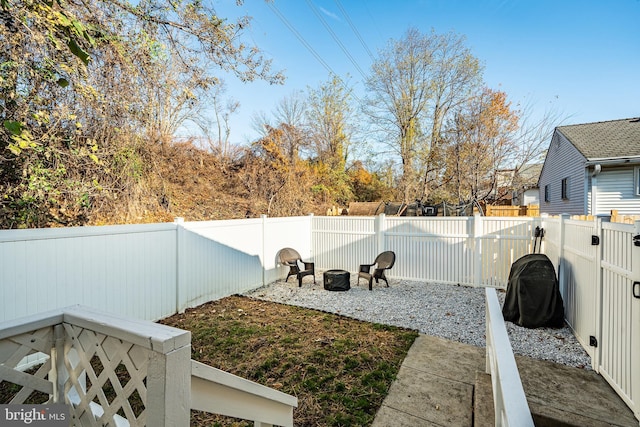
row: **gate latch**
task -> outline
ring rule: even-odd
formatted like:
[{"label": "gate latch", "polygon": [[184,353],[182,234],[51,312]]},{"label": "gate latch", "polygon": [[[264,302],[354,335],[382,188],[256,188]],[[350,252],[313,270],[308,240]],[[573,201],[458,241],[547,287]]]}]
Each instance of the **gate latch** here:
[{"label": "gate latch", "polygon": [[640,246],[640,235],[637,235],[633,236],[633,242],[634,246]]},{"label": "gate latch", "polygon": [[592,235],[591,238],[591,245],[596,246],[600,244],[600,239],[598,235]]},{"label": "gate latch", "polygon": [[633,283],[632,294],[634,298],[640,299],[640,282],[637,281]]}]

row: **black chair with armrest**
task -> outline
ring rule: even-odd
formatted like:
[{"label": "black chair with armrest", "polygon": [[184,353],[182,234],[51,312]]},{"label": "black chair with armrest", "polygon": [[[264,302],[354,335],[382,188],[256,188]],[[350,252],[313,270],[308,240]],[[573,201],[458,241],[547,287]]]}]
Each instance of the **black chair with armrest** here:
[{"label": "black chair with armrest", "polygon": [[314,262],[303,261],[299,253],[295,250],[291,248],[283,248],[279,253],[279,259],[281,264],[289,267],[289,271],[285,280],[286,282],[290,276],[296,276],[300,288],[302,285],[302,278],[310,274],[313,278],[313,283],[316,284],[315,275],[315,269]]},{"label": "black chair with armrest", "polygon": [[[385,270],[391,269],[395,262],[396,256],[393,251],[386,251],[379,254],[375,259],[374,263],[370,264],[362,264],[359,266],[358,281],[362,278],[368,280],[369,290],[372,290],[372,282],[374,278],[377,284],[380,278],[385,282],[387,287],[389,286],[388,281],[385,275]],[[370,270],[375,266],[372,273]]]}]

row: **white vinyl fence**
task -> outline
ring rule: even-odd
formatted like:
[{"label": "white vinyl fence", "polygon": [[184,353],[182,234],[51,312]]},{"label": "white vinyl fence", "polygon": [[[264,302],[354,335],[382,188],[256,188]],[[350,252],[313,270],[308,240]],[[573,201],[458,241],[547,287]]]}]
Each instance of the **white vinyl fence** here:
[{"label": "white vinyl fence", "polygon": [[202,303],[258,287],[282,276],[286,269],[276,265],[276,254],[284,246],[293,246],[307,259],[311,257],[311,216],[288,218],[267,218],[206,222],[182,222],[155,224],[0,231],[0,322],[72,305],[79,304],[112,313],[147,320],[157,320]]},{"label": "white vinyl fence", "polygon": [[388,273],[391,277],[405,279],[476,286],[506,287],[510,266],[514,261],[532,250],[534,228],[540,224],[539,219],[525,217],[491,218],[478,216],[472,217],[390,217],[380,215],[375,217],[314,217],[312,225],[313,254],[317,266],[322,269],[336,268],[354,272],[359,265],[372,262],[377,254],[386,250],[393,250],[397,256],[396,264]]},{"label": "white vinyl fence", "polygon": [[184,222],[178,219],[175,223],[0,231],[0,322],[74,304],[80,304],[112,313],[148,320],[156,320],[208,301],[253,289],[281,278],[287,269],[277,264],[277,252],[284,247],[294,247],[305,260],[314,260],[318,270],[338,268],[356,273],[359,264],[371,262],[382,250],[394,250],[399,258],[390,277],[478,286],[506,286],[510,263],[530,250],[532,230],[539,221],[529,218],[503,219],[477,217],[435,218],[379,217],[314,217],[266,218],[201,222]]},{"label": "white vinyl fence", "polygon": [[566,215],[559,218],[543,218],[542,225],[546,232],[543,249],[556,266],[565,309],[565,317],[580,342],[591,357],[593,368],[603,376],[640,419],[640,313],[640,221],[633,224],[611,223],[602,218],[591,221],[570,220]]},{"label": "white vinyl fence", "polygon": [[176,281],[177,269],[176,224],[160,224],[18,230],[0,230],[0,322],[77,304],[93,307],[108,312],[148,320],[154,320],[176,313]]},{"label": "white vinyl fence", "polygon": [[311,255],[311,244],[310,225],[312,217],[271,218],[179,223],[184,227],[178,227],[179,243],[179,292],[178,301],[179,309],[191,307],[237,293],[243,292],[277,280],[285,269],[277,265],[277,252],[284,247],[295,247],[307,260]]},{"label": "white vinyl fence", "polygon": [[604,376],[640,419],[640,282],[640,247],[635,246],[634,236],[640,236],[640,221],[634,225],[572,220],[565,216],[556,218],[498,217],[316,217],[266,218],[222,221],[157,224],[0,231],[0,322],[75,304],[79,304],[116,314],[147,320],[156,320],[205,302],[258,287],[285,276],[286,268],[277,264],[277,252],[284,247],[296,248],[305,260],[315,261],[317,270],[342,269],[356,273],[359,264],[372,262],[376,255],[385,250],[396,251],[397,263],[388,273],[389,278],[501,288],[506,287],[511,264],[520,257],[533,251],[533,232],[538,225],[546,231],[541,249],[554,263],[559,279],[567,320],[592,358],[594,368]]}]

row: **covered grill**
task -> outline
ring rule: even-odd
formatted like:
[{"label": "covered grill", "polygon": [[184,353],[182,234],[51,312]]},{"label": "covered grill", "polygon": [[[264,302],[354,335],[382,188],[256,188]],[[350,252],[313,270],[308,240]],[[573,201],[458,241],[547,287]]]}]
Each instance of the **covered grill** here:
[{"label": "covered grill", "polygon": [[502,311],[505,320],[527,328],[548,327],[562,327],[564,323],[564,310],[563,303],[554,266],[547,256],[543,254],[529,254],[518,259],[511,266],[505,300]]}]

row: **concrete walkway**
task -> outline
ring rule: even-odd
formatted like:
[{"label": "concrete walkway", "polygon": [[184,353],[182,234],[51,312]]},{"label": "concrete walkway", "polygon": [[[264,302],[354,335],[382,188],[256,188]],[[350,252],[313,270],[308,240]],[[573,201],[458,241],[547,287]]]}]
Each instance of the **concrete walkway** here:
[{"label": "concrete walkway", "polygon": [[[490,375],[485,374],[485,349],[425,335],[420,335],[409,351],[373,423],[372,427],[465,426],[494,426]],[[638,427],[639,423],[631,411],[600,375],[591,371],[518,356],[516,359],[527,398],[536,426],[578,426],[582,427],[619,426],[631,426]]]}]

